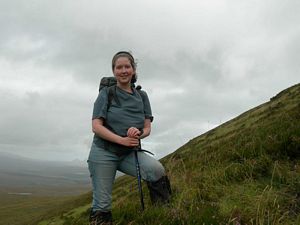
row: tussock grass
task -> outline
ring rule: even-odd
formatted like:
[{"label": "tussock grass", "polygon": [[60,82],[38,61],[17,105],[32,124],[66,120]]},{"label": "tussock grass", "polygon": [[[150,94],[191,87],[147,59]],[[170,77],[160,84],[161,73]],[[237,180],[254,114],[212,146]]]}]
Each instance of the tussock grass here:
[{"label": "tussock grass", "polygon": [[[199,224],[220,224],[277,225],[281,224],[288,225],[300,224],[300,83],[283,91],[266,103],[252,109],[212,130],[193,139],[173,153],[162,159],[161,162],[165,165],[172,184],[173,194],[170,204],[163,206],[151,206],[146,187],[144,183],[146,210],[141,213],[136,179],[126,176],[121,177],[116,181],[113,194],[113,215],[115,224],[149,225],[158,224],[168,225]],[[78,225],[87,224],[88,216],[88,206],[85,211],[75,217],[72,213],[67,216],[65,222],[60,224],[69,224]]]}]

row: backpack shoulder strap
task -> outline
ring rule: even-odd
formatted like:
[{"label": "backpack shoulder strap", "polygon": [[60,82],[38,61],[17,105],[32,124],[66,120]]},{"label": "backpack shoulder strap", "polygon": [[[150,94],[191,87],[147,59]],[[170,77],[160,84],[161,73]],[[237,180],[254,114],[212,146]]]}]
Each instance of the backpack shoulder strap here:
[{"label": "backpack shoulder strap", "polygon": [[137,91],[140,95],[144,104],[145,100],[145,97],[146,99],[145,93],[142,89],[141,91],[142,88],[139,84],[136,88]]},{"label": "backpack shoulder strap", "polygon": [[111,85],[113,86],[108,87],[108,106],[107,108],[108,110],[111,105],[113,99],[115,100],[116,104],[120,106],[121,105],[116,93],[116,90],[117,86],[115,85]]},{"label": "backpack shoulder strap", "polygon": [[108,104],[107,108],[108,110],[111,105],[113,98],[117,104],[120,105],[120,102],[117,97],[116,91],[116,87],[117,81],[115,77],[111,76],[112,77],[102,77],[100,81],[99,90],[99,92],[102,88],[107,87],[108,97]]}]

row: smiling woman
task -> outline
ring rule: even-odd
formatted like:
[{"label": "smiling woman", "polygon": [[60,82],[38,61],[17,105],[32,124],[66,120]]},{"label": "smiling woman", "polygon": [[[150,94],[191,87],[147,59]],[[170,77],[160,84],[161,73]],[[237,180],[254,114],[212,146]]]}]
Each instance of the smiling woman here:
[{"label": "smiling woman", "polygon": [[[133,56],[128,52],[119,52],[112,58],[112,71],[118,83],[113,87],[115,91],[112,101],[108,104],[108,99],[109,87],[105,87],[100,90],[99,95],[94,105],[92,124],[94,134],[94,138],[88,160],[89,170],[91,175],[93,188],[93,196],[92,209],[90,217],[91,225],[112,224],[111,206],[112,194],[112,187],[117,170],[132,176],[137,176],[147,181],[148,186],[152,203],[162,202],[164,203],[168,202],[171,193],[169,180],[166,175],[165,170],[161,163],[152,157],[146,154],[142,151],[137,150],[141,148],[139,140],[150,135],[153,118],[150,103],[146,92],[136,89],[134,85],[136,81],[136,65]],[[136,169],[137,157],[139,160],[140,170]]]}]

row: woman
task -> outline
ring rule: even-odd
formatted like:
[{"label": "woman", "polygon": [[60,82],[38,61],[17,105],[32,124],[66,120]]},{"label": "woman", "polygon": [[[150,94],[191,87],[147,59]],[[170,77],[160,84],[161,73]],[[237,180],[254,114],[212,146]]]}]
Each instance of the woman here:
[{"label": "woman", "polygon": [[[117,170],[136,177],[136,167],[133,149],[139,146],[139,140],[149,136],[151,131],[151,123],[153,119],[149,100],[145,92],[140,93],[134,87],[137,78],[136,73],[136,64],[132,55],[128,52],[121,51],[115,54],[112,60],[112,70],[117,82],[115,89],[115,95],[111,102],[108,98],[108,88],[106,87],[100,90],[98,97],[94,104],[92,123],[92,127],[94,136],[92,145],[88,160],[89,170],[91,175],[93,190],[93,197],[92,208],[90,218],[90,223],[94,225],[107,224],[112,224],[111,208],[112,194],[112,188]],[[161,163],[150,156],[143,152],[138,152],[140,166],[142,179],[146,180],[149,190],[152,203],[163,202],[168,202],[171,192],[169,181],[165,174],[165,170]]]}]

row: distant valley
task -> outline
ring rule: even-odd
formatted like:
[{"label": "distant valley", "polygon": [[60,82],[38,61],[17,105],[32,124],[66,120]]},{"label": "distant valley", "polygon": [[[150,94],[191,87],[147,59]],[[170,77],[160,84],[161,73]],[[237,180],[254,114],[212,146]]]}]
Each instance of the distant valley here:
[{"label": "distant valley", "polygon": [[2,194],[6,193],[12,195],[12,194],[29,195],[48,195],[52,196],[63,195],[76,195],[80,193],[85,192],[91,189],[89,174],[86,163],[81,161],[67,162],[44,161],[40,161],[18,156],[12,154],[0,152],[0,191]]}]

